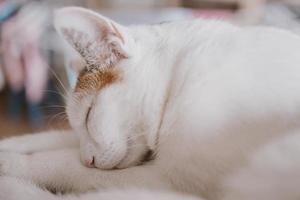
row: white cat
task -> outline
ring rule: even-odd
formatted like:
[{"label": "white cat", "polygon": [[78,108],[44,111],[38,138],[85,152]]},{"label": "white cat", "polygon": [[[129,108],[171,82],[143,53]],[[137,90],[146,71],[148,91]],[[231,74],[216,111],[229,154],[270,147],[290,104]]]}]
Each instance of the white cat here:
[{"label": "white cat", "polygon": [[[79,8],[66,8],[55,12],[55,24],[58,31],[80,54],[85,59],[86,65],[79,70],[77,84],[67,103],[67,111],[73,131],[44,133],[7,139],[0,141],[0,173],[6,177],[0,178],[0,200],[31,199],[82,199],[86,200],[101,199],[190,199],[179,195],[157,193],[156,191],[183,193],[213,200],[250,200],[281,199],[298,200],[300,196],[298,188],[300,181],[300,132],[298,131],[300,118],[300,38],[292,33],[270,28],[252,27],[240,28],[223,22],[200,20],[170,23],[158,25],[125,27],[93,12]],[[56,196],[28,183],[18,180],[20,178],[55,191],[82,193],[100,189],[106,192],[88,193],[82,196]],[[107,189],[120,189],[117,191],[107,191]]]}]

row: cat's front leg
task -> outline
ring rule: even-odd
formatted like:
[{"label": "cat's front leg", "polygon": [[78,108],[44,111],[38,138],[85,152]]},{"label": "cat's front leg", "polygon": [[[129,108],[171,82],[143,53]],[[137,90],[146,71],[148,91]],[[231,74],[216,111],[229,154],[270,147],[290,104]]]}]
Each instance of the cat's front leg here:
[{"label": "cat's front leg", "polygon": [[65,130],[57,130],[55,131],[49,131],[40,133],[30,134],[8,138],[6,139],[0,140],[0,152],[9,152],[28,153],[32,153],[40,151],[45,151],[58,149],[65,148],[76,147],[80,144],[75,134],[70,129],[69,131]]},{"label": "cat's front leg", "polygon": [[[71,158],[67,152],[68,150],[64,150],[60,151],[38,152],[30,154],[24,154],[12,152],[0,152],[0,176],[6,176],[10,177],[21,178],[40,185],[47,188],[51,189],[55,189],[63,191],[72,190],[72,185],[63,183],[62,182],[63,177],[61,177],[62,171],[67,174],[70,168],[74,168],[74,166],[78,166],[81,164],[79,163],[74,164],[78,158],[75,158],[75,153]],[[61,157],[58,155],[62,152]],[[60,172],[61,174],[56,173]]]},{"label": "cat's front leg", "polygon": [[59,196],[55,196],[49,192],[41,189],[29,182],[19,179],[8,177],[0,177],[0,200],[59,200],[60,198]]},{"label": "cat's front leg", "polygon": [[93,169],[83,166],[80,161],[78,149],[63,149],[61,150],[35,153],[30,155],[9,153],[0,153],[0,174],[7,176],[20,177],[24,178],[45,187],[52,189],[64,191],[68,191],[85,192],[93,189],[110,188],[130,188],[134,187],[145,188],[157,188],[161,189],[166,188],[170,188],[169,182],[162,175],[155,165],[149,165],[133,167],[121,170],[108,170],[106,171],[93,168]]},{"label": "cat's front leg", "polygon": [[195,197],[187,196],[175,193],[170,193],[160,192],[148,190],[139,189],[121,190],[112,190],[104,191],[90,192],[85,194],[77,195],[71,195],[73,194],[63,196],[51,194],[50,192],[44,190],[29,182],[22,180],[8,177],[4,177],[0,179],[0,200],[62,200],[121,200],[119,199],[126,200],[138,199],[149,200],[201,200]]}]

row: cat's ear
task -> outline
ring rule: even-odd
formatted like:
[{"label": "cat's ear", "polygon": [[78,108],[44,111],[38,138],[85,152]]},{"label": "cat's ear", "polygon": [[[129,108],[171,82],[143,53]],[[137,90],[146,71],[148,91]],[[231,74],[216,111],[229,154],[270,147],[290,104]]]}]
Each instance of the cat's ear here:
[{"label": "cat's ear", "polygon": [[55,11],[54,20],[55,27],[57,31],[84,59],[87,67],[100,67],[98,68],[112,67],[122,59],[128,58],[129,55],[128,48],[129,37],[126,28],[109,19],[106,18],[92,11],[86,9],[75,7],[71,7],[67,8],[63,8]]}]

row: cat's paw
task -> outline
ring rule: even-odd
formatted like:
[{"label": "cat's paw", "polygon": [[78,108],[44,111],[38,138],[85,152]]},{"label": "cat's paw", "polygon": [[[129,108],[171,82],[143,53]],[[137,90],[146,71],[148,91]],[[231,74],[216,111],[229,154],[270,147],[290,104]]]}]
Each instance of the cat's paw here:
[{"label": "cat's paw", "polygon": [[50,193],[41,189],[29,182],[27,182],[23,180],[9,177],[0,177],[0,200],[35,200],[50,199],[54,199]]},{"label": "cat's paw", "polygon": [[27,158],[28,156],[21,154],[10,152],[0,152],[0,176],[12,176],[17,177],[21,176],[25,174]]}]

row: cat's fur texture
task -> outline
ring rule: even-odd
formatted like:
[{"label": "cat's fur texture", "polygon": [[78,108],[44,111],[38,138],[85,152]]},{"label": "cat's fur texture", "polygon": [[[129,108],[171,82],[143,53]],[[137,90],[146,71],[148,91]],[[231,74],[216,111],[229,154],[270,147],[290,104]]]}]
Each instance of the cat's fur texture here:
[{"label": "cat's fur texture", "polygon": [[[176,22],[159,25],[124,27],[93,12],[78,8],[66,8],[56,12],[56,29],[85,59],[86,65],[80,69],[77,87],[70,96],[67,107],[68,116],[74,131],[45,133],[7,139],[0,142],[0,173],[6,177],[0,178],[0,200],[77,199],[87,200],[102,199],[177,199],[171,194],[163,194],[154,191],[176,192],[188,194],[211,200],[283,200],[299,200],[300,135],[299,131],[300,109],[300,37],[288,32],[269,28],[253,27],[240,28],[223,22],[198,20],[187,22]],[[105,190],[105,192],[88,193],[82,196],[55,196],[30,184],[13,178],[20,178],[49,189],[66,192],[84,193],[94,189]],[[149,151],[153,151],[152,160],[144,163],[145,156]],[[180,200],[189,198],[173,194]],[[106,189],[119,189],[117,192]]]}]

